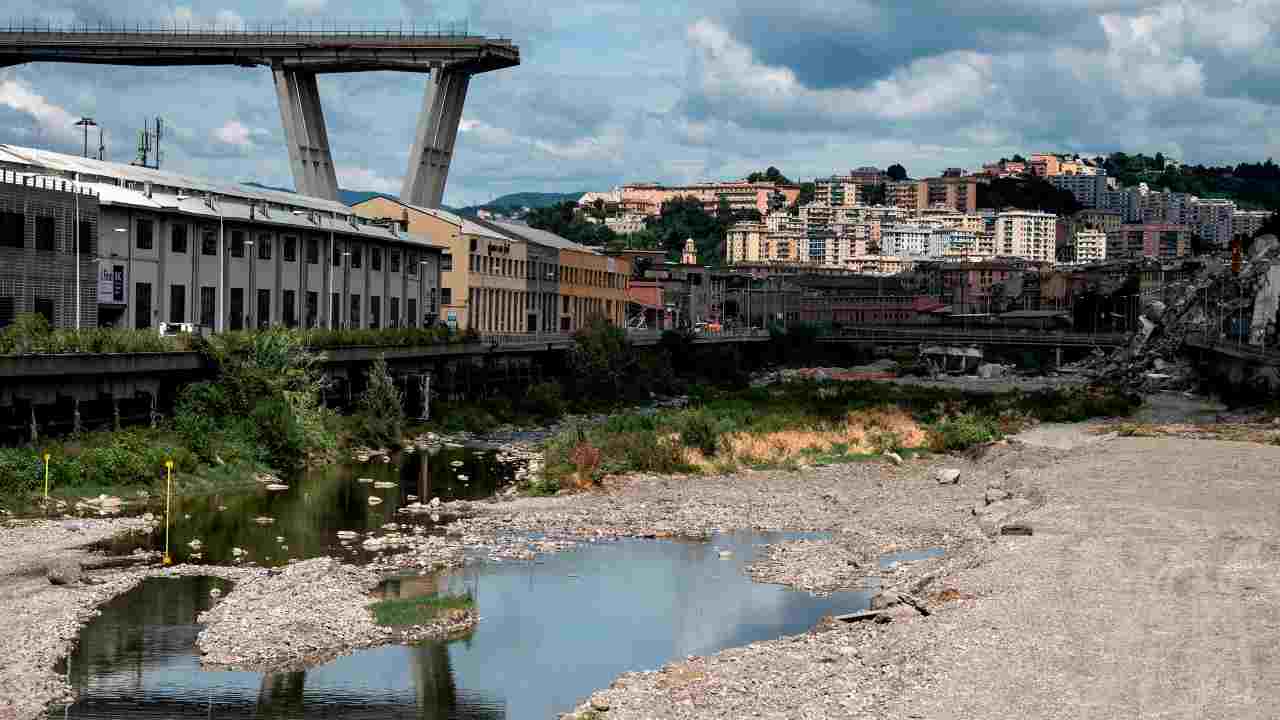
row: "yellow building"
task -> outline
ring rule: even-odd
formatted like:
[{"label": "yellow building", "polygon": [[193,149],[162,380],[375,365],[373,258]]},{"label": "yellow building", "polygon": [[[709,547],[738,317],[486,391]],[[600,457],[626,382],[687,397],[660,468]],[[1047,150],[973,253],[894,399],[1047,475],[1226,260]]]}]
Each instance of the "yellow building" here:
[{"label": "yellow building", "polygon": [[362,218],[406,220],[411,233],[429,238],[432,244],[446,249],[441,265],[440,320],[458,329],[474,328],[482,332],[526,332],[513,318],[509,308],[514,306],[513,294],[525,290],[523,265],[528,255],[522,243],[515,243],[506,235],[449,212],[410,205],[386,197],[375,197],[353,206],[353,211]]},{"label": "yellow building", "polygon": [[473,328],[484,333],[573,332],[596,314],[620,326],[624,325],[630,265],[626,260],[606,257],[597,250],[571,242],[552,233],[519,225],[465,218],[449,212],[410,205],[389,198],[375,197],[354,206],[354,212],[362,217],[407,220],[410,232],[428,237],[433,244],[448,248],[442,262],[440,319],[459,329]]}]

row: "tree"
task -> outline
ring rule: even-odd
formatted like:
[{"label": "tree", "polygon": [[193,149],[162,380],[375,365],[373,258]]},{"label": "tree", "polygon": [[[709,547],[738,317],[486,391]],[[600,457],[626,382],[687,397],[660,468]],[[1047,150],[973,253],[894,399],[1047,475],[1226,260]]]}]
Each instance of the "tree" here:
[{"label": "tree", "polygon": [[1070,191],[1058,188],[1038,177],[1018,177],[1016,178],[998,178],[986,184],[978,184],[977,207],[998,209],[1013,208],[1052,212],[1060,216],[1072,215],[1082,208]]},{"label": "tree", "polygon": [[384,354],[379,354],[368,369],[367,386],[359,401],[359,414],[361,422],[360,433],[361,439],[376,447],[395,447],[401,439],[403,420],[403,395],[396,386],[389,372]]},{"label": "tree", "polygon": [[626,331],[608,322],[603,317],[595,316],[574,334],[574,343],[569,353],[569,360],[575,382],[585,397],[612,402],[620,400],[624,393],[624,382],[630,375],[630,369],[635,363],[636,357],[627,338]]},{"label": "tree", "polygon": [[1014,154],[1011,159],[1012,162],[1019,163],[1025,163],[1027,162],[1026,158],[1019,154]]},{"label": "tree", "polygon": [[[601,222],[595,223],[587,221],[576,203],[571,200],[549,206],[531,210],[527,218],[530,227],[548,231],[576,243],[590,246],[603,247],[616,240],[618,235]],[[596,211],[603,217],[603,201],[597,201]]]},{"label": "tree", "polygon": [[880,183],[870,186],[866,186],[866,190],[861,199],[864,205],[881,205],[885,204],[887,196],[887,189],[885,183]]},{"label": "tree", "polygon": [[747,182],[770,182],[787,185],[792,184],[790,180],[784,175],[776,167],[770,166],[763,172],[752,172],[747,177]]},{"label": "tree", "polygon": [[792,214],[798,213],[798,208],[813,201],[816,194],[816,188],[814,182],[802,182],[799,186],[800,190],[797,200],[789,209]]},{"label": "tree", "polygon": [[905,168],[900,164],[894,163],[887,168],[886,173],[891,180],[896,181],[901,181],[907,179],[908,174]]}]

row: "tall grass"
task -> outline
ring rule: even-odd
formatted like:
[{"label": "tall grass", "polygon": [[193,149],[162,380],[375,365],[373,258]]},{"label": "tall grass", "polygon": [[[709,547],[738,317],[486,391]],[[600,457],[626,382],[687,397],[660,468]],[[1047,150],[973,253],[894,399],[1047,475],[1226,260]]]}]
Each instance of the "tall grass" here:
[{"label": "tall grass", "polygon": [[456,610],[468,610],[474,607],[474,599],[469,595],[431,595],[407,598],[392,598],[379,601],[369,606],[374,616],[375,624],[382,626],[402,626],[425,625]]}]

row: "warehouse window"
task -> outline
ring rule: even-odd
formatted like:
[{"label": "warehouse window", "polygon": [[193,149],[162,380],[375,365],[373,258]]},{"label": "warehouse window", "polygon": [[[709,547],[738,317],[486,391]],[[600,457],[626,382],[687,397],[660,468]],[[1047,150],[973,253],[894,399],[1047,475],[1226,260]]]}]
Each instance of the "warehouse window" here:
[{"label": "warehouse window", "polygon": [[215,295],[216,291],[214,287],[205,286],[200,288],[200,325],[207,328],[212,328],[215,324]]},{"label": "warehouse window", "polygon": [[180,323],[185,322],[185,300],[186,298],[184,285],[175,284],[171,286],[169,322],[174,323]]},{"label": "warehouse window", "polygon": [[54,301],[52,298],[40,297],[36,297],[34,301],[34,307],[36,314],[43,316],[47,323],[52,327],[55,323],[55,312]]},{"label": "warehouse window", "polygon": [[271,236],[267,234],[261,234],[258,239],[258,258],[261,260],[270,260],[272,256]]},{"label": "warehouse window", "polygon": [[305,327],[312,328],[318,327],[318,293],[313,291],[307,291],[305,298]]},{"label": "warehouse window", "polygon": [[390,272],[395,273],[400,272],[401,258],[400,251],[394,249],[389,252],[390,258]]},{"label": "warehouse window", "polygon": [[217,249],[218,243],[216,232],[214,228],[206,226],[201,229],[201,254],[205,256],[216,256],[218,253]]},{"label": "warehouse window", "polygon": [[406,323],[407,327],[417,327],[418,323],[417,308],[417,303],[416,299],[411,298],[407,300]]},{"label": "warehouse window", "polygon": [[271,318],[271,291],[263,289],[257,291],[257,327],[262,328],[266,328],[270,326]]},{"label": "warehouse window", "polygon": [[56,246],[56,219],[53,217],[37,217],[35,223],[35,246],[37,250],[46,251],[54,251]]},{"label": "warehouse window", "polygon": [[245,234],[243,231],[233,230],[231,233],[230,248],[231,256],[235,258],[244,258]]},{"label": "warehouse window", "polygon": [[171,252],[179,254],[186,254],[188,245],[187,234],[187,226],[180,224],[176,224],[171,227]]},{"label": "warehouse window", "polygon": [[229,306],[230,304],[230,329],[234,331],[244,329],[244,297],[245,293],[244,288],[231,288]]},{"label": "warehouse window", "polygon": [[151,327],[152,305],[152,287],[151,283],[139,282],[135,284],[135,328],[142,329]]},{"label": "warehouse window", "polygon": [[306,263],[314,265],[319,263],[319,243],[316,237],[311,237],[307,239],[306,248]]},{"label": "warehouse window", "polygon": [[442,305],[448,305],[452,304],[452,290],[448,287],[442,287],[440,291],[441,295],[440,294],[441,300],[440,301]]},{"label": "warehouse window", "polygon": [[418,259],[416,253],[408,252],[406,258],[406,271],[409,276],[413,277],[417,277],[417,271]]},{"label": "warehouse window", "polygon": [[93,256],[95,244],[94,240],[93,223],[88,220],[81,220],[78,225],[79,231],[78,241],[79,245],[79,253],[83,255]]},{"label": "warehouse window", "polygon": [[283,322],[286,327],[291,328],[296,327],[296,315],[295,311],[296,303],[296,291],[292,290],[282,290],[282,308]]},{"label": "warehouse window", "polygon": [[[137,221],[136,233],[137,231],[136,243],[137,249],[144,250],[149,250],[153,249],[153,238],[154,226],[151,220],[141,219]],[[144,326],[138,327],[149,327],[149,324]]]},{"label": "warehouse window", "polygon": [[12,323],[16,316],[16,299],[12,296],[0,296],[0,327],[5,327]]},{"label": "warehouse window", "polygon": [[297,258],[297,242],[295,236],[283,236],[282,241],[282,253],[284,262],[296,262]]},{"label": "warehouse window", "polygon": [[25,215],[17,212],[5,212],[0,214],[0,246],[20,248],[25,247]]},{"label": "warehouse window", "polygon": [[353,244],[350,248],[350,267],[354,269],[360,269],[362,266],[362,261],[363,251],[362,246],[356,245]]},{"label": "warehouse window", "polygon": [[371,269],[374,271],[381,271],[382,267],[382,257],[381,248],[373,247],[370,250],[370,255]]},{"label": "warehouse window", "polygon": [[369,307],[370,313],[370,318],[369,327],[373,329],[377,329],[381,327],[381,296],[371,295]]},{"label": "warehouse window", "polygon": [[361,327],[361,298],[357,295],[351,295],[350,327],[355,328]]}]

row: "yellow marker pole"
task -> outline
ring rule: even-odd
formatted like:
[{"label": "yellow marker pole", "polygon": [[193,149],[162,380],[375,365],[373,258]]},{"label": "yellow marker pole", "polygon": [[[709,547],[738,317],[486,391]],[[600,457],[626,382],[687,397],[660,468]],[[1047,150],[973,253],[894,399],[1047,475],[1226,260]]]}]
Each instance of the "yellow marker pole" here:
[{"label": "yellow marker pole", "polygon": [[164,463],[167,471],[166,506],[165,521],[165,548],[162,560],[162,564],[167,566],[172,564],[172,560],[169,550],[169,537],[170,515],[172,480],[173,461],[169,460]]},{"label": "yellow marker pole", "polygon": [[49,487],[50,481],[49,464],[51,457],[50,453],[43,453],[45,486],[44,493],[44,500],[47,508],[49,501]]}]

